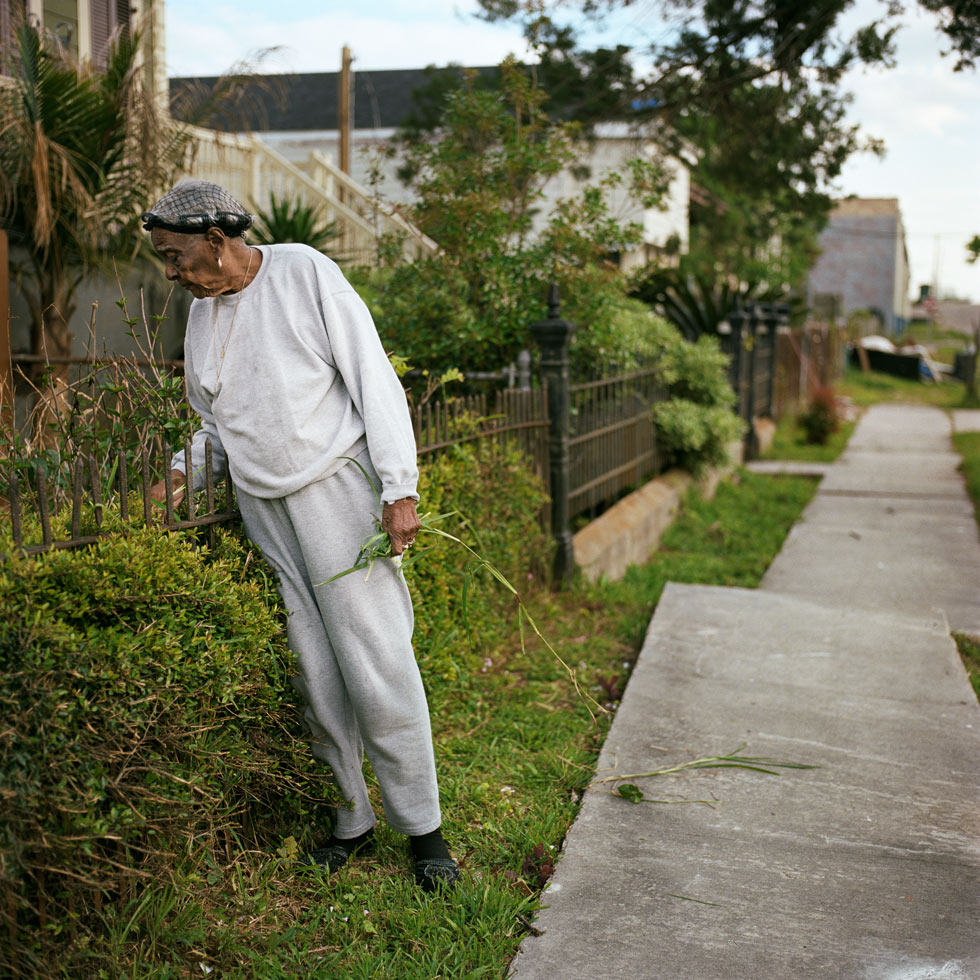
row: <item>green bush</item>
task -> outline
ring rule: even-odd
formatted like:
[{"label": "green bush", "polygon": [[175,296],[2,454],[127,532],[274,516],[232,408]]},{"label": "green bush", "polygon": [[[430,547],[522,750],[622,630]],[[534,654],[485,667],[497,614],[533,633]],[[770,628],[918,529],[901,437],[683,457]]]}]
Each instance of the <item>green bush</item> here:
[{"label": "green bush", "polygon": [[830,436],[840,428],[840,421],[836,396],[831,387],[821,387],[814,392],[807,410],[799,415],[798,421],[805,434],[807,444],[826,445]]},{"label": "green bush", "polygon": [[722,406],[701,405],[685,399],[673,399],[656,405],[654,411],[659,446],[665,460],[696,473],[706,466],[723,464],[727,459],[727,446],[742,433],[742,423],[732,412]]},{"label": "green bush", "polygon": [[[420,466],[421,511],[434,514],[457,512],[439,526],[460,538],[505,575],[519,591],[541,575],[549,553],[549,542],[541,524],[541,510],[546,500],[540,481],[530,470],[525,456],[513,446],[482,440],[454,446]],[[424,679],[434,704],[451,695],[457,686],[471,678],[488,646],[513,628],[514,600],[488,573],[474,574],[472,558],[454,542],[423,533],[417,547],[426,549],[406,574],[416,607],[415,646]]]},{"label": "green bush", "polygon": [[299,825],[308,802],[326,798],[323,771],[315,775],[309,749],[295,742],[301,735],[287,677],[291,672],[272,580],[241,541],[224,531],[213,554],[196,548],[188,537],[147,529],[112,536],[92,547],[9,559],[0,565],[0,711],[4,719],[0,750],[0,798],[4,803],[0,846],[0,879],[7,893],[5,933],[18,931],[18,963],[0,962],[0,974],[27,976],[43,975],[38,958],[86,928],[86,912],[106,897],[127,894],[142,877],[163,875],[178,855],[194,854],[210,861],[229,843],[265,847]]},{"label": "green bush", "polygon": [[650,314],[644,345],[645,360],[657,371],[667,391],[667,399],[655,405],[652,412],[660,453],[665,465],[677,465],[696,473],[706,465],[720,465],[727,460],[727,446],[742,434],[744,425],[732,410],[734,394],[727,379],[727,357],[719,348],[716,338],[705,335],[693,343],[684,339],[678,329],[663,319]]}]

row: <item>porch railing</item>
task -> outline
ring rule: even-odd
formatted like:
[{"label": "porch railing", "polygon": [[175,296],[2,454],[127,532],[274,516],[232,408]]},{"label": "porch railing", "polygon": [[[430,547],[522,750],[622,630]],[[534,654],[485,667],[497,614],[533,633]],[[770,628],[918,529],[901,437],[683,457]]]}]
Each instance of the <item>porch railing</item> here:
[{"label": "porch railing", "polygon": [[383,208],[368,191],[337,168],[322,154],[315,153],[301,166],[292,163],[251,134],[235,134],[188,126],[187,131],[191,138],[185,168],[187,173],[220,184],[247,206],[267,207],[271,195],[297,199],[321,206],[327,220],[336,222],[339,232],[336,248],[337,257],[355,264],[376,264],[379,243],[383,236],[393,235],[401,240],[404,258],[411,260],[437,252],[437,245],[397,213]]}]

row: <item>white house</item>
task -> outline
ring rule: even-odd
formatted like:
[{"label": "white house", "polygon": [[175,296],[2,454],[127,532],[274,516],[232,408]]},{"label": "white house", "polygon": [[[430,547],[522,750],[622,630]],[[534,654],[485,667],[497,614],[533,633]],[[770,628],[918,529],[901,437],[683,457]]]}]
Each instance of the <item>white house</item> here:
[{"label": "white house", "polygon": [[[248,95],[214,122],[218,128],[233,131],[246,129],[281,156],[302,168],[314,153],[339,165],[338,90],[340,74],[329,72],[256,77]],[[414,109],[413,92],[431,81],[431,70],[357,71],[352,86],[351,178],[364,187],[374,186],[386,201],[402,206],[412,202],[412,193],[397,176],[400,160],[371,152],[389,144]],[[673,157],[667,161],[673,175],[663,208],[645,208],[629,196],[625,185],[613,189],[607,198],[613,214],[621,221],[635,221],[643,226],[643,244],[638,250],[620,259],[624,268],[644,263],[668,246],[686,252],[689,238],[689,172],[694,153],[685,151],[683,158]],[[624,123],[607,123],[596,126],[593,140],[584,145],[574,168],[566,169],[544,187],[545,201],[537,221],[543,223],[556,200],[578,196],[585,182],[594,181],[610,170],[624,172],[628,159],[657,154],[656,131]],[[175,114],[180,118],[185,98],[215,86],[216,78],[171,78],[171,90]],[[467,69],[483,76],[497,71],[492,67]]]}]

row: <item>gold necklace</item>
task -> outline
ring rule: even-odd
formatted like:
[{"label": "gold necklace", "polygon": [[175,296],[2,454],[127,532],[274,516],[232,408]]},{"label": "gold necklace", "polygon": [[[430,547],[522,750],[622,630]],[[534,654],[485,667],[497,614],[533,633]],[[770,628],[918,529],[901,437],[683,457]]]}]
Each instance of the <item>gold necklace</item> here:
[{"label": "gold necklace", "polygon": [[216,384],[220,377],[226,351],[231,337],[241,299],[249,274],[254,254],[253,248],[249,245],[249,258],[246,270],[236,300],[230,324],[220,349],[220,358],[218,354],[216,344],[220,296],[215,298],[213,306],[212,329],[212,350],[216,366]]}]

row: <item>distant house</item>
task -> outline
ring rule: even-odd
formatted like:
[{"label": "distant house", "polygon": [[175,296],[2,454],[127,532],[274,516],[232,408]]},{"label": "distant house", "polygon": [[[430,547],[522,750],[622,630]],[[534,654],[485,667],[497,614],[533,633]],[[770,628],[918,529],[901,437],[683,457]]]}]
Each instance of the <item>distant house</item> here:
[{"label": "distant house", "polygon": [[910,276],[903,223],[898,200],[891,198],[849,198],[838,201],[819,240],[821,254],[809,275],[808,298],[811,307],[818,316],[845,316],[855,311],[869,311],[879,317],[883,330],[898,335],[905,330],[911,315],[909,288]]},{"label": "distant house", "polygon": [[[320,154],[336,166],[339,162],[338,90],[339,72],[256,76],[247,84],[247,94],[211,122],[216,128],[232,132],[250,131],[275,152],[302,169],[313,154]],[[411,203],[412,193],[397,176],[398,159],[381,159],[369,152],[389,142],[418,108],[412,94],[432,81],[432,69],[357,71],[353,79],[351,178],[363,187],[372,183],[372,174],[384,199],[400,206]],[[620,188],[612,191],[607,199],[613,214],[621,221],[635,221],[643,227],[642,248],[619,259],[624,267],[646,262],[667,247],[686,252],[689,238],[688,208],[690,191],[689,169],[694,160],[670,158],[673,177],[663,209],[645,209]],[[556,200],[577,195],[584,183],[611,170],[623,170],[627,160],[654,151],[656,135],[620,122],[597,125],[593,140],[584,148],[574,167],[553,178],[545,187],[545,199],[538,221],[542,224]],[[170,82],[173,112],[180,119],[194,98],[214,88],[216,78],[172,78]],[[485,77],[497,73],[496,67],[467,69]]]}]

